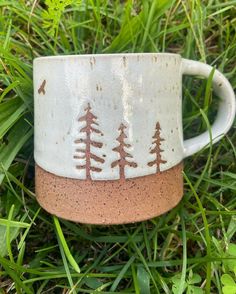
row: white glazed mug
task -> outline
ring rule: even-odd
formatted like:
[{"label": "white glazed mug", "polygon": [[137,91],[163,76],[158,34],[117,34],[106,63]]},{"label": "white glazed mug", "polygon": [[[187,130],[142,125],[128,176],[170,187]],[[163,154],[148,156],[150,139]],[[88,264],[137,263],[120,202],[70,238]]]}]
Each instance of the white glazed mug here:
[{"label": "white glazed mug", "polygon": [[[42,57],[34,59],[35,146],[34,154],[36,163],[36,195],[39,202],[47,211],[60,217],[78,222],[100,224],[113,224],[133,222],[151,218],[167,211],[179,202],[183,194],[182,161],[211,142],[208,131],[191,139],[183,141],[182,118],[182,75],[199,75],[207,78],[213,70],[211,66],[195,61],[184,59],[178,54],[159,53],[109,54]],[[233,90],[227,79],[216,69],[213,76],[213,89],[221,99],[217,116],[211,130],[213,143],[218,142],[231,126],[235,115],[235,98]]]}]

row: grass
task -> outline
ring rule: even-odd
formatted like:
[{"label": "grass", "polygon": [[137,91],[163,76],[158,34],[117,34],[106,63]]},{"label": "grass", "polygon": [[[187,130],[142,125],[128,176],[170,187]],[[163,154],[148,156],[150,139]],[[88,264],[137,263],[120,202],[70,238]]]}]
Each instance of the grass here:
[{"label": "grass", "polygon": [[[0,160],[1,164],[0,233],[0,293],[141,293],[236,293],[234,286],[236,267],[235,233],[236,229],[236,138],[235,125],[222,141],[185,160],[185,196],[178,206],[164,215],[143,223],[107,227],[82,225],[54,218],[39,208],[34,196],[33,119],[32,59],[39,56],[62,54],[128,52],[170,52],[179,53],[184,57],[209,63],[223,71],[236,89],[236,1],[221,1],[217,0],[149,1],[63,0],[56,6],[57,1],[0,0]],[[212,92],[209,82],[185,76],[183,87],[183,121],[185,138],[193,137],[206,129],[208,124],[207,117],[210,123],[214,120],[218,100]]]}]

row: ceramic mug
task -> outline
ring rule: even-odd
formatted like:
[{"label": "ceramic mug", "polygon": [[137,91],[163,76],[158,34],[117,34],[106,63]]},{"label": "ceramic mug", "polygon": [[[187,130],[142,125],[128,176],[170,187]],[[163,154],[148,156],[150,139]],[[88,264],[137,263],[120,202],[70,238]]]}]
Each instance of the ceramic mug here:
[{"label": "ceramic mug", "polygon": [[[191,139],[183,140],[182,119],[182,75],[199,75],[207,78],[213,70],[211,66],[195,61],[184,59],[178,54],[160,53],[134,54],[107,54],[41,57],[34,60],[35,143],[34,155],[36,163],[36,196],[38,201],[47,211],[60,217],[82,223],[99,224],[114,224],[134,222],[149,219],[165,212],[177,205],[183,194],[182,160],[198,151],[210,142],[209,131]],[[214,144],[231,128],[235,114],[235,98],[233,90],[227,79],[216,69],[213,76],[214,91],[221,98],[217,116],[211,130]]]}]

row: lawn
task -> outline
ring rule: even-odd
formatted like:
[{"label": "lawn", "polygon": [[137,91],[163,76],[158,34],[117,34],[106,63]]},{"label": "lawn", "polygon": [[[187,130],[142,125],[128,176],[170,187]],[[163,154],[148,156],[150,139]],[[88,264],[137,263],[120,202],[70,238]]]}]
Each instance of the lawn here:
[{"label": "lawn", "polygon": [[[165,52],[180,53],[183,57],[205,62],[217,68],[227,76],[235,90],[236,86],[236,1],[215,0],[203,1],[195,0],[171,1],[161,0],[157,1],[145,0],[140,1],[76,0],[0,0],[0,184],[0,293],[162,293],[218,293],[231,294],[236,293],[236,247],[235,243],[236,219],[236,136],[235,124],[229,133],[220,142],[201,151],[184,161],[184,196],[180,204],[169,212],[152,220],[135,224],[112,226],[97,226],[77,224],[53,217],[40,208],[35,198],[34,189],[32,63],[34,57],[62,54],[135,52]],[[211,81],[192,77],[183,77],[183,121],[185,138],[190,138],[204,131],[214,120],[219,99],[211,92]]]}]

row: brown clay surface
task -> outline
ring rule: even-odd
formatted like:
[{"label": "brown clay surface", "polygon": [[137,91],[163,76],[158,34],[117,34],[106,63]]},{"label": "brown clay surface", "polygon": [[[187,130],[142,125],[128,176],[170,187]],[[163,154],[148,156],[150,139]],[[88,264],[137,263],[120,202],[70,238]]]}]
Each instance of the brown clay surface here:
[{"label": "brown clay surface", "polygon": [[105,181],[80,180],[61,177],[48,172],[36,165],[36,197],[41,206],[49,212],[59,217],[81,223],[98,224],[120,224],[140,221],[152,218],[165,212],[176,206],[181,199],[183,194],[183,179],[182,174],[183,164],[181,163],[162,173],[125,180]]}]

